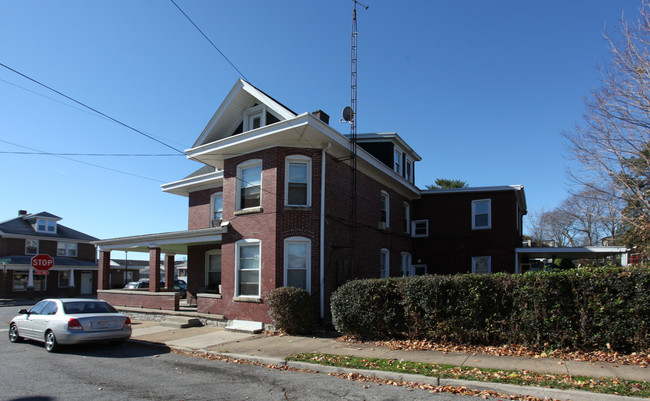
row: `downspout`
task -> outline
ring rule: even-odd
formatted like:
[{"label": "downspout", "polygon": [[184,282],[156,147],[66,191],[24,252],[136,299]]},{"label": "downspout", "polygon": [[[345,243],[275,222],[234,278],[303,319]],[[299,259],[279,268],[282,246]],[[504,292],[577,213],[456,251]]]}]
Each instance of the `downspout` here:
[{"label": "downspout", "polygon": [[322,149],[321,160],[322,164],[321,169],[321,184],[320,193],[321,197],[320,202],[321,207],[320,216],[320,315],[321,319],[324,319],[325,313],[324,284],[324,268],[325,260],[324,251],[325,245],[324,241],[325,229],[325,190],[326,158],[326,151],[331,147],[331,143],[328,142],[327,146]]}]

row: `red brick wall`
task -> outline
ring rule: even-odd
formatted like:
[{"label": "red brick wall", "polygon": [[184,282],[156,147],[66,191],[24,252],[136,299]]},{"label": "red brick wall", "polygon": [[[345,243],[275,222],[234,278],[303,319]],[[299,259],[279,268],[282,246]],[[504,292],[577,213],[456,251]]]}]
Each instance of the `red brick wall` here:
[{"label": "red brick wall", "polygon": [[194,230],[198,229],[209,228],[211,223],[211,209],[210,198],[212,194],[223,191],[221,186],[217,188],[203,190],[190,193],[189,198],[188,230]]},{"label": "red brick wall", "polygon": [[98,290],[98,299],[102,299],[115,306],[139,307],[147,309],[168,310],[179,310],[179,294],[174,292],[166,292],[151,293],[148,291],[137,291],[115,290],[106,291],[104,290]]},{"label": "red brick wall", "polygon": [[[517,228],[517,218],[515,191],[493,191],[491,192],[463,192],[448,194],[423,195],[415,204],[413,220],[429,219],[429,238],[414,238],[414,247],[413,264],[418,263],[418,259],[427,265],[429,274],[446,274],[471,272],[471,258],[477,256],[491,256],[492,272],[515,272],[515,248],[521,245],[521,235]],[[472,200],[491,199],[491,229],[472,230]]]},{"label": "red brick wall", "polygon": [[[25,248],[26,240],[9,238],[10,239],[0,239],[0,255],[25,255]],[[91,244],[79,243],[77,249],[78,256],[76,258],[81,260],[85,260],[94,262],[96,259],[96,250],[95,246]],[[39,245],[38,254],[48,254],[52,256],[57,256],[57,246],[58,240],[51,240],[39,239]]]}]

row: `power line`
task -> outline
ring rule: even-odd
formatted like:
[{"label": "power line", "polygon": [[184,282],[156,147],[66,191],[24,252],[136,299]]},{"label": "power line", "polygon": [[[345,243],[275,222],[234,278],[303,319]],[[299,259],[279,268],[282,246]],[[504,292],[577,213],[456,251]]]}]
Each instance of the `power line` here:
[{"label": "power line", "polygon": [[46,152],[48,153],[40,152],[2,151],[0,153],[5,154],[13,154],[36,155],[42,155],[65,156],[79,156],[108,157],[180,157],[184,155],[177,154],[135,154],[115,153],[111,154],[99,153],[62,153]]},{"label": "power line", "polygon": [[27,79],[60,95],[100,115],[133,131],[165,146],[182,154],[184,154],[184,152],[180,150],[141,131],[110,116],[95,109],[61,92],[42,83],[37,80],[30,77],[0,62],[0,66],[1,66]]},{"label": "power line", "polygon": [[109,167],[102,166],[78,160],[50,152],[41,151],[41,150],[18,144],[3,140],[0,139],[0,142],[27,149],[41,154],[54,156],[71,161],[95,167],[119,173],[136,177],[160,183],[164,183],[164,181],[126,172],[121,170],[114,169]]},{"label": "power line", "polygon": [[203,36],[224,58],[246,81],[250,82],[246,77],[228,58],[208,37],[193,21],[178,5],[174,0],[170,0],[176,7],[188,20]]}]

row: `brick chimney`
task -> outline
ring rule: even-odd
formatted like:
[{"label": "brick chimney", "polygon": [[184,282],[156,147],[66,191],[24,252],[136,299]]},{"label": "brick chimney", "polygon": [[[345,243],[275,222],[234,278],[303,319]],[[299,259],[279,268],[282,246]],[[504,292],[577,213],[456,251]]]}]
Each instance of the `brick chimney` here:
[{"label": "brick chimney", "polygon": [[327,124],[329,124],[329,118],[331,117],[321,110],[318,110],[311,113],[313,115],[320,120]]},{"label": "brick chimney", "polygon": [[19,218],[20,216],[24,216],[27,215],[27,211],[25,210],[19,210],[18,213]]}]

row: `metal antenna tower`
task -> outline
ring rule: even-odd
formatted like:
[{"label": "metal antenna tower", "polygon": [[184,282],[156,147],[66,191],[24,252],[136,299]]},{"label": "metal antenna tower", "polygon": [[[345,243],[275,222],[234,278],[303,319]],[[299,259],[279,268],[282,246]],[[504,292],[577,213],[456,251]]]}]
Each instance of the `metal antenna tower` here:
[{"label": "metal antenna tower", "polygon": [[351,165],[350,190],[350,241],[351,245],[350,264],[351,273],[354,277],[355,265],[355,254],[357,201],[357,57],[358,53],[357,40],[358,35],[357,24],[357,3],[366,9],[370,8],[356,0],[354,2],[351,36],[351,112],[348,113],[350,125],[350,135],[351,147],[350,151]]}]

